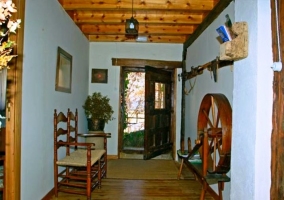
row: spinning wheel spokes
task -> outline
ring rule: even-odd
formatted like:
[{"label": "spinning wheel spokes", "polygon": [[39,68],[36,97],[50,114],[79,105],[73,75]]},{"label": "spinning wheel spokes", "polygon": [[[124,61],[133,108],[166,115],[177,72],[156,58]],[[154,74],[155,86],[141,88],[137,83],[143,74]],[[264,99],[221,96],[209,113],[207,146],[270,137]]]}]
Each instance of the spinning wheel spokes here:
[{"label": "spinning wheel spokes", "polygon": [[[226,97],[222,94],[206,94],[201,103],[198,118],[198,134],[207,134],[208,141],[203,141],[208,143],[208,151],[204,156],[208,158],[201,158],[203,159],[207,159],[208,163],[208,171],[214,173],[226,173],[230,168],[230,163],[231,141],[231,134],[232,112],[231,107]],[[202,150],[200,150],[200,155],[202,155]]]},{"label": "spinning wheel spokes", "polygon": [[205,110],[203,110],[203,112],[205,116],[208,121],[209,126],[212,128],[214,127],[212,122],[211,121],[211,120]]}]

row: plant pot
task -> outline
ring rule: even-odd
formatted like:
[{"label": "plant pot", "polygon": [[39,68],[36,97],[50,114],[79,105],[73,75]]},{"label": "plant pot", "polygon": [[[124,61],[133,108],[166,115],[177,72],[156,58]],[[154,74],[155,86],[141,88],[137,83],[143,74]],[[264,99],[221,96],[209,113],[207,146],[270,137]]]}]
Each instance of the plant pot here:
[{"label": "plant pot", "polygon": [[105,126],[105,120],[99,119],[93,119],[89,118],[87,119],[88,123],[88,130],[91,131],[103,131]]}]

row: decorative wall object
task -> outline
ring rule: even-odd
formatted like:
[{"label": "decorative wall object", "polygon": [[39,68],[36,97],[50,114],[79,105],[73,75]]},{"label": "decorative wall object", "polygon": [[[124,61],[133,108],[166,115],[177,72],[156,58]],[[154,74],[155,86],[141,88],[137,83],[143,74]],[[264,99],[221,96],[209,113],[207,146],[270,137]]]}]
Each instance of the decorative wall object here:
[{"label": "decorative wall object", "polygon": [[62,92],[71,93],[72,75],[72,56],[61,48],[59,46],[58,49],[57,60],[56,75],[55,90],[58,91]]},{"label": "decorative wall object", "polygon": [[220,60],[238,60],[246,58],[248,55],[248,41],[249,43],[248,36],[248,26],[247,22],[234,22],[232,26],[232,32],[237,36],[231,41],[229,41],[224,43],[220,45]]},{"label": "decorative wall object", "polygon": [[107,83],[108,81],[108,69],[92,69],[92,72],[91,83]]}]

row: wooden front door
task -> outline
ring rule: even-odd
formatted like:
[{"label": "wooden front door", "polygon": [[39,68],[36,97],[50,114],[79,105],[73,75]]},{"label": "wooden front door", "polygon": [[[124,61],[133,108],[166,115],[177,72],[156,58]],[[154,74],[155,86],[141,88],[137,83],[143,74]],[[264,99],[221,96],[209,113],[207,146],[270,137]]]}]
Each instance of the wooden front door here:
[{"label": "wooden front door", "polygon": [[164,70],[158,69],[152,67],[146,66],[145,69],[145,122],[144,145],[144,159],[149,159],[171,150],[173,143],[171,139],[172,138],[171,131],[171,122],[172,100],[172,72]]}]

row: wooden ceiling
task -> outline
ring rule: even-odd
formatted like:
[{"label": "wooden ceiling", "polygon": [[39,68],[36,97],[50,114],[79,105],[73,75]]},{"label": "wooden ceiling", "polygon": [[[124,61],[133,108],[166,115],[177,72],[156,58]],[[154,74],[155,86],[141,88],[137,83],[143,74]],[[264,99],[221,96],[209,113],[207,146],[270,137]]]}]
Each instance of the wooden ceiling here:
[{"label": "wooden ceiling", "polygon": [[[133,17],[139,21],[139,38],[146,39],[148,40],[145,42],[164,43],[182,43],[188,45],[198,37],[205,29],[229,4],[233,0],[133,0]],[[125,36],[125,20],[132,17],[132,0],[58,0],[64,9],[89,40],[92,42],[136,42],[138,39],[132,39]]]}]

